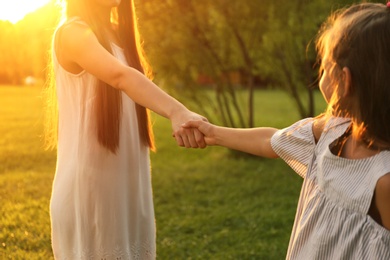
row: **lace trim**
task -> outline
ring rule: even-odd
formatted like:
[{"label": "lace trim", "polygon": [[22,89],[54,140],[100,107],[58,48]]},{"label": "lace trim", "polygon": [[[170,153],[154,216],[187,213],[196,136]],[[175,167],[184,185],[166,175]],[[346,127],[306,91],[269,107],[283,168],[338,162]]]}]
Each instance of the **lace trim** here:
[{"label": "lace trim", "polygon": [[134,245],[130,247],[125,249],[118,245],[113,249],[110,250],[106,248],[101,247],[97,250],[82,249],[81,251],[75,250],[71,253],[65,252],[59,254],[55,254],[55,259],[58,260],[148,260],[152,260],[156,258],[155,247],[153,247],[148,240],[142,245]]}]

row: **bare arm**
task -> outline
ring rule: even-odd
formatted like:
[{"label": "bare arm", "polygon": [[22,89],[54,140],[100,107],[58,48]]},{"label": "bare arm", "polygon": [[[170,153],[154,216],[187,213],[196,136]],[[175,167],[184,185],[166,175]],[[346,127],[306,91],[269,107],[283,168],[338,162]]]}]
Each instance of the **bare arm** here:
[{"label": "bare arm", "polygon": [[207,145],[217,145],[244,152],[267,158],[278,158],[278,155],[273,150],[271,146],[271,138],[278,129],[265,127],[257,128],[243,129],[231,128],[216,126],[207,122],[199,121],[189,121],[182,126],[186,128],[196,128],[203,133]]},{"label": "bare arm", "polygon": [[101,45],[89,27],[85,25],[75,23],[64,27],[61,33],[60,46],[58,56],[61,63],[70,67],[83,69],[115,88],[121,90],[137,103],[145,107],[150,109],[158,114],[171,120],[175,138],[179,145],[189,147],[204,147],[203,137],[197,132],[182,129],[181,124],[189,120],[207,120],[203,117],[190,111],[183,105],[175,99],[164,92],[150,80],[137,70],[123,64],[116,58],[106,50]]},{"label": "bare arm", "polygon": [[390,230],[390,177],[390,173],[389,173],[379,179],[376,186],[375,193],[375,204],[378,210],[382,224],[387,230]]}]

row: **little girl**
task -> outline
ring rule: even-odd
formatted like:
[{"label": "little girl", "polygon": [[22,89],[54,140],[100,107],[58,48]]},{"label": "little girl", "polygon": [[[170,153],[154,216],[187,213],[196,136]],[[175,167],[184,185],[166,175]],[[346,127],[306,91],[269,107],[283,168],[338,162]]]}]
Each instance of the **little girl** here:
[{"label": "little girl", "polygon": [[286,259],[390,259],[390,59],[390,5],[363,3],[339,11],[329,18],[320,31],[317,41],[318,56],[321,60],[321,71],[320,89],[328,105],[327,114],[302,120],[285,129],[279,130],[272,128],[236,129],[220,127],[202,121],[190,121],[183,125],[187,128],[194,127],[203,132],[207,145],[219,145],[270,158],[281,157],[304,179]]}]

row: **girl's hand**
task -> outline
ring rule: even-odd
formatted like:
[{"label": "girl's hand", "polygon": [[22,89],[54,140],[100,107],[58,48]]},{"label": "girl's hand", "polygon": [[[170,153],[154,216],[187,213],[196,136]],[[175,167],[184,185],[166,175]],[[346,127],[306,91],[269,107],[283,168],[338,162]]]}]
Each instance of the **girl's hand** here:
[{"label": "girl's hand", "polygon": [[183,122],[192,121],[209,122],[206,118],[188,110],[179,113],[171,118],[172,124],[173,134],[172,134],[176,141],[179,146],[183,146],[187,148],[206,148],[206,143],[203,134],[198,129],[194,128],[182,128]]},{"label": "girl's hand", "polygon": [[265,127],[251,128],[243,129],[245,128],[231,128],[218,126],[199,120],[190,120],[181,126],[186,129],[196,129],[202,133],[206,144],[211,146],[216,145],[248,153],[267,158],[276,158],[279,156],[274,151],[271,145],[271,139],[272,137],[278,129]]},{"label": "girl's hand", "polygon": [[203,135],[206,145],[216,145],[215,132],[215,128],[217,127],[211,124],[207,121],[196,120],[190,120],[183,124],[182,125],[183,128],[188,130],[193,129],[193,130],[197,130]]}]

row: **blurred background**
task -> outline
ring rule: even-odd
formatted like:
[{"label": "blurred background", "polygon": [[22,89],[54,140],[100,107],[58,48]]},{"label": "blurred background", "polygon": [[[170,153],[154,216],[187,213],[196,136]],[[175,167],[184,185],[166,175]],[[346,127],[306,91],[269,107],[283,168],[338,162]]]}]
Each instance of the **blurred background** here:
[{"label": "blurred background", "polygon": [[[315,37],[322,23],[332,11],[358,1],[341,0],[135,0],[139,26],[146,54],[153,69],[155,82],[194,111],[204,115],[213,123],[233,127],[271,126],[282,128],[304,117],[313,116],[324,111],[326,106],[317,87],[318,66],[314,46]],[[157,229],[157,259],[284,259],[286,252],[302,180],[283,161],[258,158],[214,146],[203,150],[187,150],[177,147],[171,136],[171,127],[167,119],[153,115],[157,152],[151,154],[154,197]],[[0,5],[0,259],[52,259],[50,233],[49,202],[56,161],[56,152],[44,150],[42,138],[44,101],[41,94],[49,72],[52,35],[61,19],[61,3],[50,0],[1,0]]]},{"label": "blurred background", "polygon": [[[313,93],[317,74],[316,59],[313,41],[320,26],[331,11],[356,1],[346,0],[295,0],[291,1],[273,0],[244,0],[240,1],[218,0],[135,0],[139,19],[139,25],[147,55],[153,68],[156,82],[172,94],[180,93],[180,99],[190,103],[200,112],[222,124],[237,127],[254,127],[254,89],[281,89],[289,95],[301,117],[312,116],[315,112]],[[25,85],[43,84],[48,74],[47,66],[52,34],[60,19],[61,13],[60,2],[47,0],[21,2],[14,8],[16,1],[4,1],[1,5],[0,19],[8,19],[12,21],[0,21],[0,84]],[[21,16],[27,9],[22,7],[27,4],[38,9]]]}]

